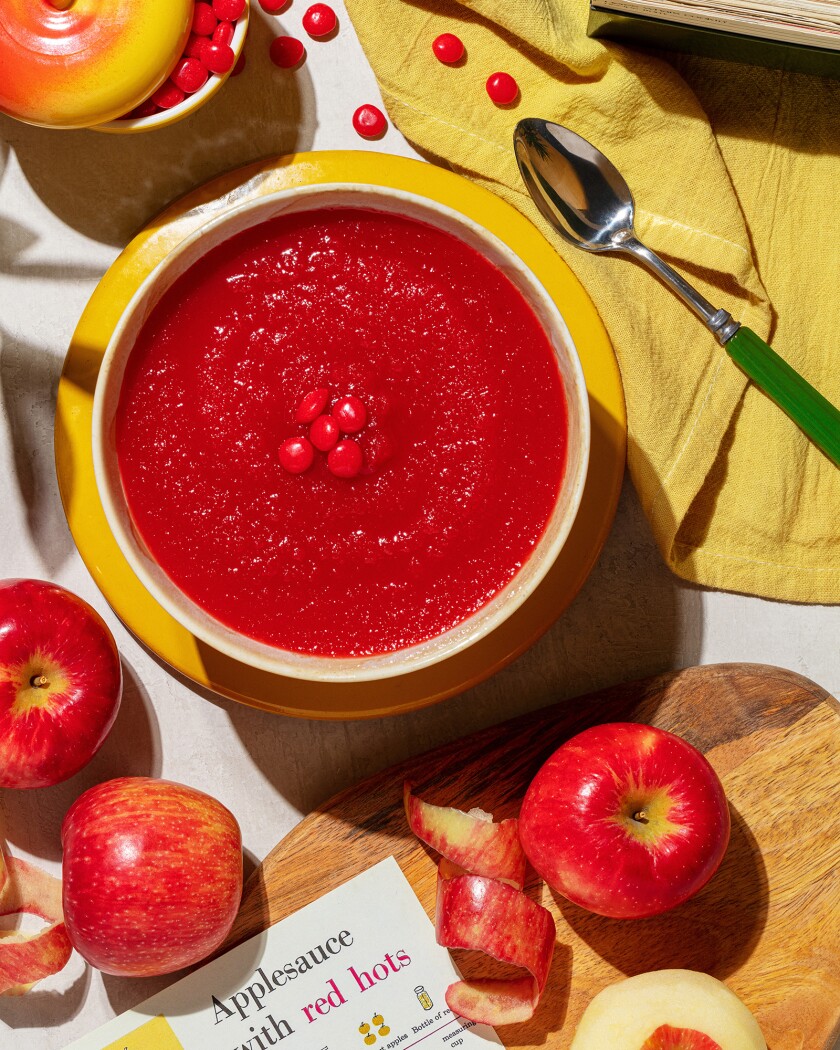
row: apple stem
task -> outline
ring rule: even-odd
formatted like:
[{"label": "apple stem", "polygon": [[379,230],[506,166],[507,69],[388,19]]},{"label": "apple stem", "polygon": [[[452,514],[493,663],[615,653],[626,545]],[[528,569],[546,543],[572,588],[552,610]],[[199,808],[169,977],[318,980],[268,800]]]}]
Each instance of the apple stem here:
[{"label": "apple stem", "polygon": [[641,810],[633,815],[633,819],[639,823],[643,824],[647,824],[649,822],[649,818],[644,810]]},{"label": "apple stem", "polygon": [[65,10],[71,7],[76,0],[49,0],[50,5],[60,10]]},{"label": "apple stem", "polygon": [[30,685],[34,688],[42,688],[47,686],[49,682],[46,676],[42,674],[43,675],[33,675],[30,680]]}]

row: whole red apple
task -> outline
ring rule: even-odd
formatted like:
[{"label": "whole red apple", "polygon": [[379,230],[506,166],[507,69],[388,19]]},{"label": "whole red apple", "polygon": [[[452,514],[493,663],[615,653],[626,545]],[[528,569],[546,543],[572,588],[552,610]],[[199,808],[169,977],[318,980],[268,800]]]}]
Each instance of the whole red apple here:
[{"label": "whole red apple", "polygon": [[74,775],[91,759],[104,741],[116,717],[122,693],[122,674],[118,650],[108,627],[96,611],[82,599],[55,584],[37,580],[15,579],[0,581],[0,787],[31,788],[53,785]]},{"label": "whole red apple", "polygon": [[592,727],[566,742],[543,765],[527,790],[520,815],[520,837],[527,857],[546,882],[565,897],[591,911],[613,918],[639,918],[659,914],[685,901],[703,887],[719,867],[729,842],[730,815],[723,787],[706,757],[680,737],[651,726],[631,723],[613,723]]},{"label": "whole red apple", "polygon": [[111,975],[150,976],[172,972],[200,961],[222,944],[238,911],[242,889],[242,853],[240,829],[233,815],[216,799],[190,787],[154,778],[126,777],[98,784],[81,795],[66,814],[62,827],[63,863],[63,906],[69,941],[90,964]]}]

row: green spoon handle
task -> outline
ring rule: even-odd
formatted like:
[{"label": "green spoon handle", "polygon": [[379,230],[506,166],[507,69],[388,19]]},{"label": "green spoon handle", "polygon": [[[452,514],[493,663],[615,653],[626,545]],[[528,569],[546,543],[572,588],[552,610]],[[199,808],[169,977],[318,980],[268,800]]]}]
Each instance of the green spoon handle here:
[{"label": "green spoon handle", "polygon": [[840,411],[812,386],[752,330],[742,325],[724,346],[733,360],[755,383],[766,394],[794,421],[803,432],[835,465],[840,466]]}]

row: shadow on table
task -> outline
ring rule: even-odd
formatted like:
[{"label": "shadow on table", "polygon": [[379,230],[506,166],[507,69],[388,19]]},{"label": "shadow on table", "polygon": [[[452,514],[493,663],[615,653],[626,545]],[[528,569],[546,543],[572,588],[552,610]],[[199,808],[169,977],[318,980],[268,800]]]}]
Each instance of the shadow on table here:
[{"label": "shadow on table", "polygon": [[0,136],[11,145],[28,182],[47,207],[64,222],[94,240],[122,246],[165,204],[218,174],[260,158],[310,147],[312,133],[302,134],[302,128],[315,128],[314,95],[306,65],[294,75],[271,64],[268,44],[279,30],[279,23],[261,14],[255,4],[246,49],[247,63],[243,74],[229,80],[213,99],[193,115],[170,127],[142,134],[108,134],[85,130],[61,131],[30,126],[0,115]]},{"label": "shadow on table", "polygon": [[[72,554],[74,546],[62,512],[56,484],[52,441],[45,440],[52,430],[55,403],[56,359],[42,346],[12,338],[0,327],[0,385],[6,426],[13,455],[12,463],[20,497],[19,506],[25,509],[25,523],[47,577],[53,578]],[[0,271],[5,273],[4,234],[0,229]]]},{"label": "shadow on table", "polygon": [[161,769],[161,750],[158,726],[153,706],[142,684],[129,664],[123,659],[124,686],[121,707],[111,732],[97,755],[77,774],[61,784],[32,791],[5,791],[0,796],[0,827],[4,839],[33,855],[52,862],[61,859],[60,829],[65,814],[75,800],[89,787],[116,777],[129,776],[159,776]]},{"label": "shadow on table", "polygon": [[729,847],[719,870],[707,886],[693,898],[663,915],[641,920],[616,920],[590,913],[554,893],[554,899],[568,925],[599,956],[627,976],[660,969],[689,969],[708,973],[724,981],[750,958],[766,924],[769,905],[768,879],[759,847],[747,824],[731,804],[732,830]]},{"label": "shadow on table", "polygon": [[[8,997],[0,997],[0,1021],[12,1029],[25,1028],[31,1030],[34,1026],[33,1021],[37,1019],[37,1028],[55,1028],[67,1023],[80,1012],[84,1004],[91,981],[91,971],[89,966],[84,965],[83,971],[70,987],[63,992],[53,991],[44,991],[36,988],[22,996]],[[15,1048],[26,1044],[14,1042]]]}]

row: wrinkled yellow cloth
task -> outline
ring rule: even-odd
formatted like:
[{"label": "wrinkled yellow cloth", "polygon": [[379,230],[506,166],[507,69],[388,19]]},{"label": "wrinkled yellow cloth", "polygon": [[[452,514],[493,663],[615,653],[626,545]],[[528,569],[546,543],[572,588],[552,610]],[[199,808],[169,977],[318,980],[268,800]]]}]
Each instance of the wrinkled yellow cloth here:
[{"label": "wrinkled yellow cloth", "polygon": [[[629,259],[586,254],[564,243],[540,216],[523,189],[511,147],[513,127],[520,118],[533,115],[565,124],[601,148],[625,176],[635,195],[637,234],[687,276],[709,300],[755,330],[837,405],[840,399],[840,82],[685,56],[661,56],[586,38],[588,0],[348,0],[346,6],[381,86],[391,120],[426,156],[494,190],[534,220],[586,287],[609,330],[621,369],[628,413],[628,465],[662,554],[676,574],[705,585],[793,601],[840,602],[840,473],[767,398],[754,388],[698,320],[657,280]],[[484,91],[485,79],[499,69],[515,75],[522,95],[512,108],[495,108]],[[455,32],[467,46],[465,62],[447,68],[433,57],[432,40],[442,32]]]}]

